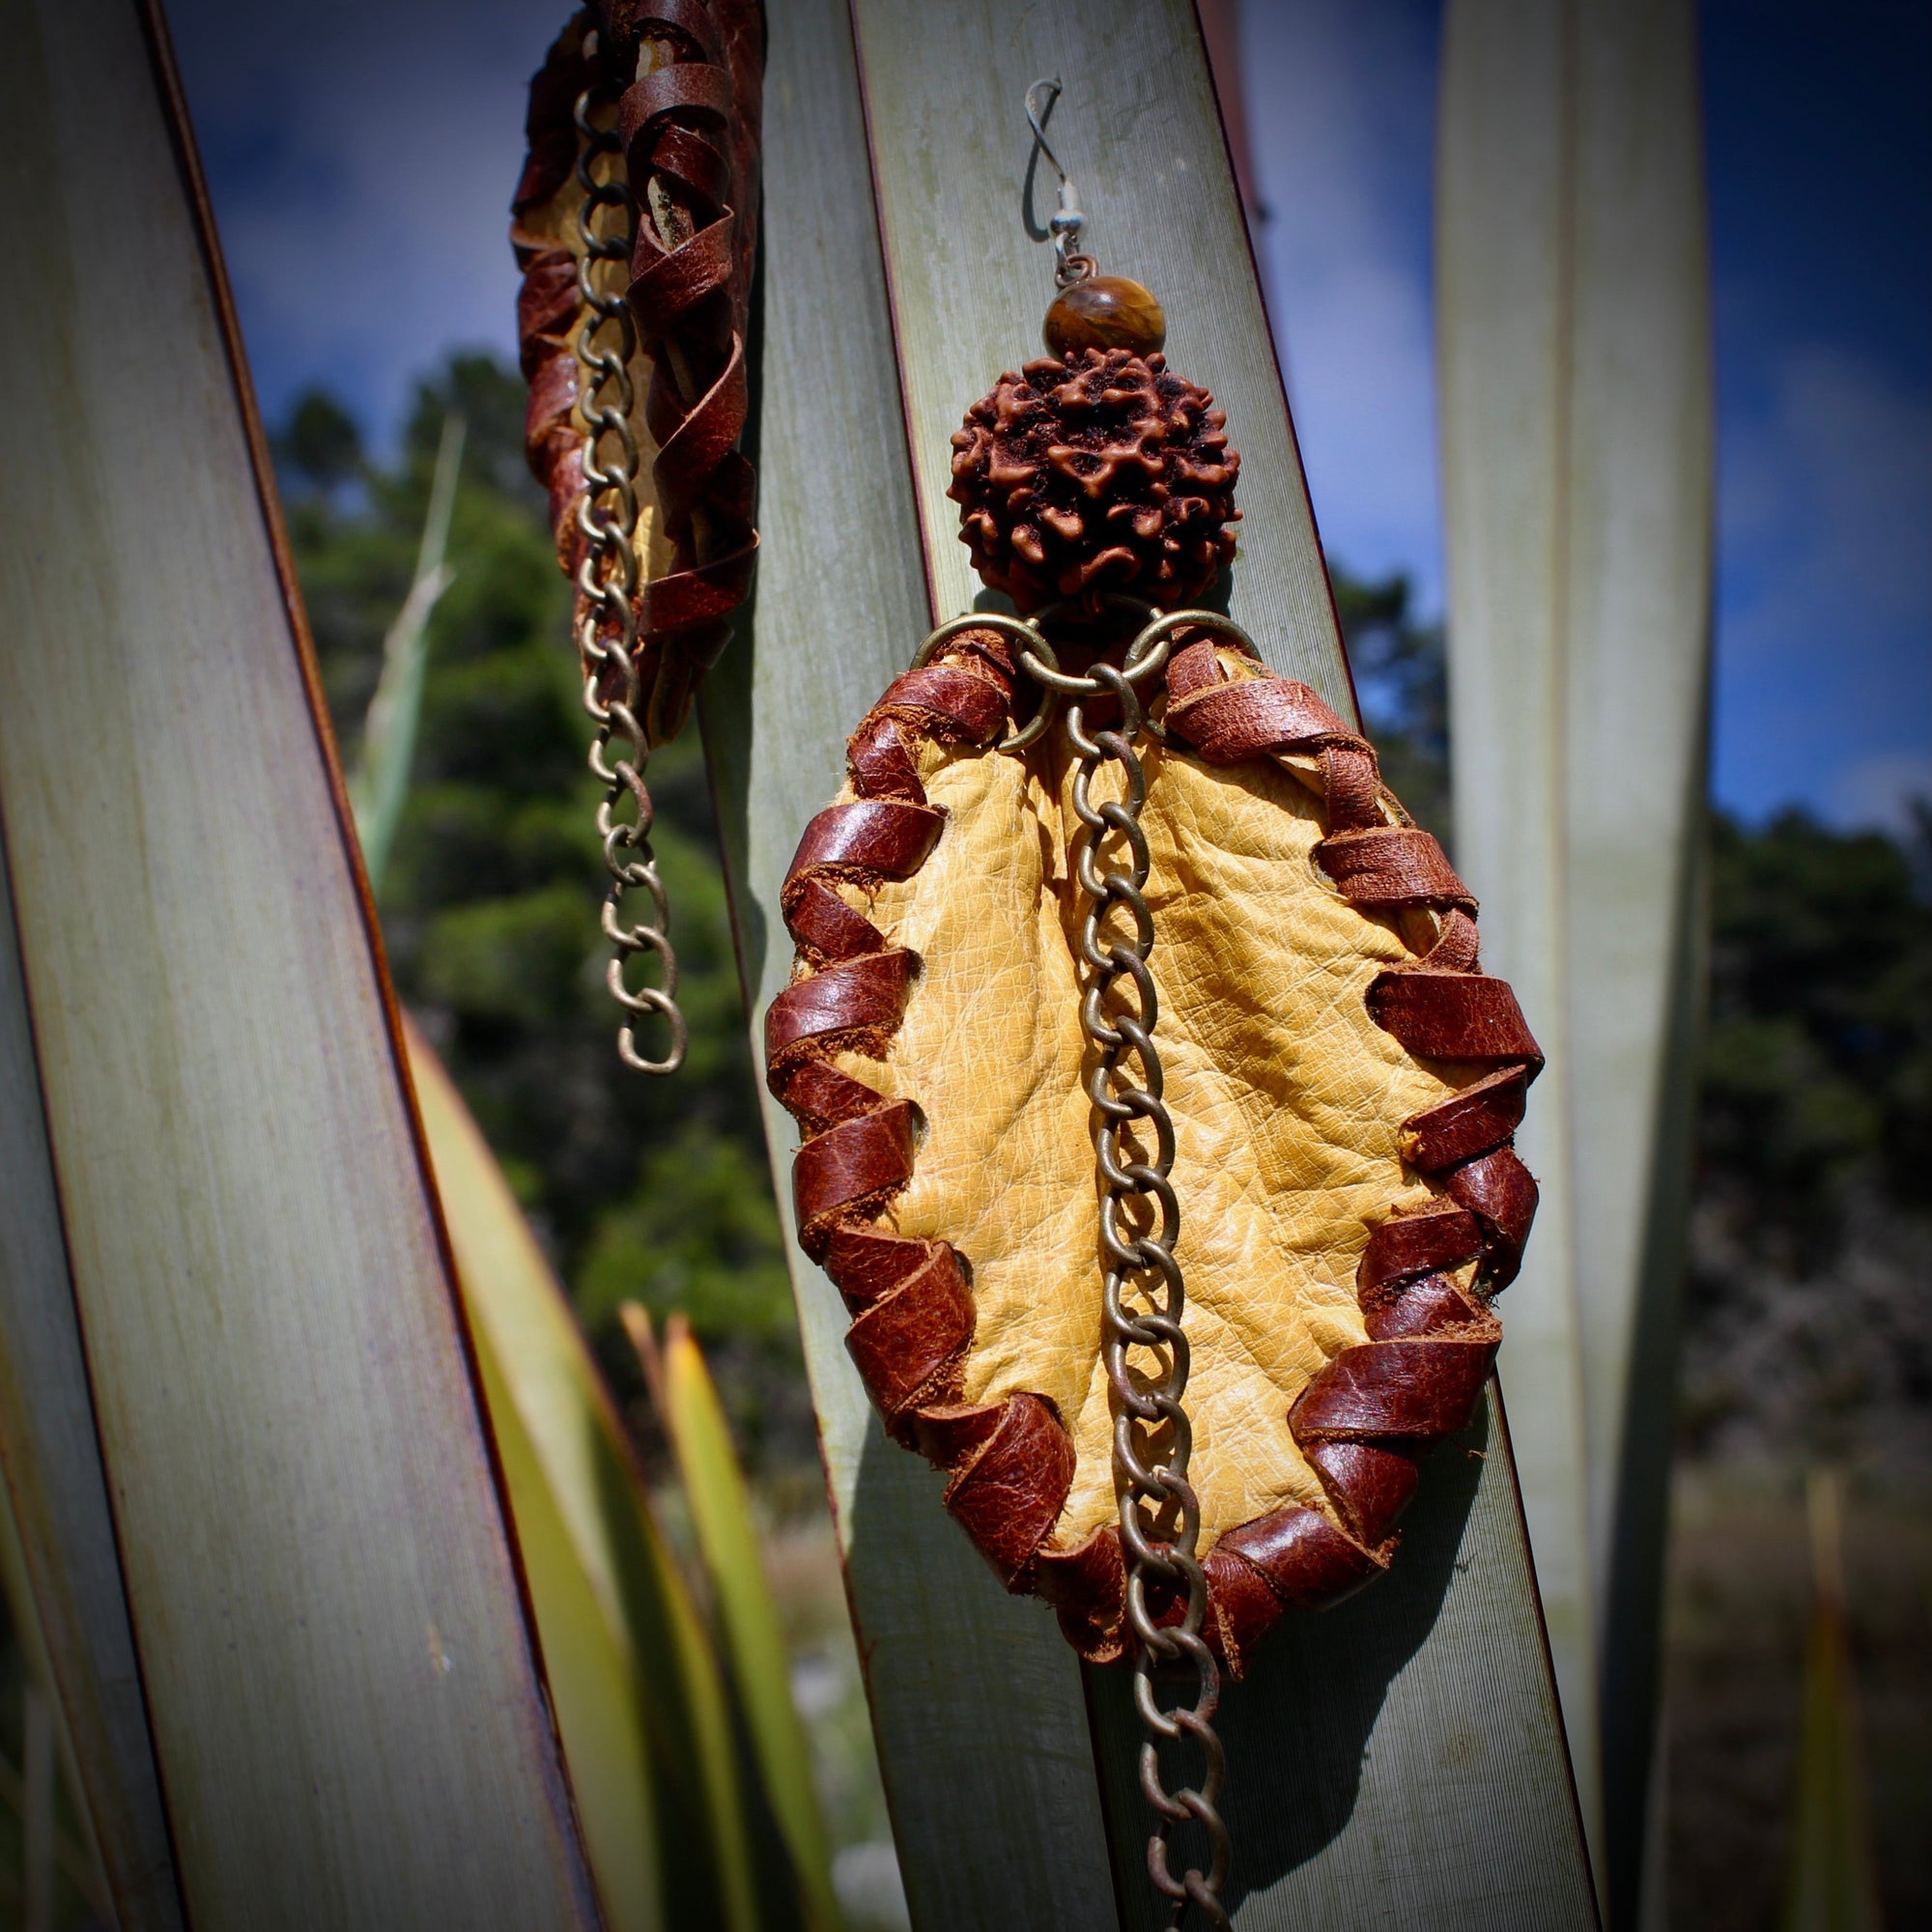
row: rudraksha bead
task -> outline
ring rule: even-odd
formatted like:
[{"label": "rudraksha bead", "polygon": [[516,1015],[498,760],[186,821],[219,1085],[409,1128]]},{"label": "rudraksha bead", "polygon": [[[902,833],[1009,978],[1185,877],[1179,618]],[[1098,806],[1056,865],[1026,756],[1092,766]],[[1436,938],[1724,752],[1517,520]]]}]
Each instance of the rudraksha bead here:
[{"label": "rudraksha bead", "polygon": [[962,536],[983,580],[1026,613],[1058,599],[1090,593],[1124,592],[1170,610],[1198,602],[1235,554],[1235,537],[1224,526],[1239,517],[1232,501],[1239,465],[1209,394],[1170,371],[1160,354],[1138,357],[1122,349],[1091,349],[1065,360],[1039,360],[1002,377],[991,393],[974,405],[954,437],[951,497],[962,505]]}]

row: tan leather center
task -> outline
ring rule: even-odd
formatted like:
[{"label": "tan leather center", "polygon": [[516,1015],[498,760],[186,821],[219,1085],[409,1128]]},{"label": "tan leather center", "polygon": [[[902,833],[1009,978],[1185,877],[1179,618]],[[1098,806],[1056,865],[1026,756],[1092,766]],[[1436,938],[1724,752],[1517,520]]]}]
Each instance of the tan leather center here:
[{"label": "tan leather center", "polygon": [[[1401,1124],[1453,1091],[1372,1020],[1364,996],[1378,971],[1413,957],[1391,923],[1354,911],[1319,874],[1310,853],[1323,832],[1319,795],[1271,758],[1219,770],[1145,746],[1159,1051],[1174,1122],[1192,1372],[1188,1394],[1205,1551],[1221,1532],[1292,1502],[1321,1511],[1324,1493],[1288,1428],[1293,1401],[1331,1355],[1368,1340],[1354,1283],[1371,1226],[1432,1201],[1434,1190],[1403,1166]],[[915,1101],[925,1122],[911,1182],[881,1218],[897,1233],[951,1241],[970,1263],[978,1326],[963,1365],[962,1400],[976,1404],[1029,1390],[1052,1401],[1071,1433],[1078,1461],[1071,1492],[1047,1547],[1068,1550],[1116,1516],[1108,1389],[1101,1364],[1097,1196],[1073,938],[1083,909],[1071,872],[1066,757],[1040,745],[1022,758],[925,742],[920,776],[948,819],[936,847],[911,880],[879,887],[868,913],[891,946],[910,948],[923,964],[884,1061],[847,1054],[838,1064],[882,1093]]]}]

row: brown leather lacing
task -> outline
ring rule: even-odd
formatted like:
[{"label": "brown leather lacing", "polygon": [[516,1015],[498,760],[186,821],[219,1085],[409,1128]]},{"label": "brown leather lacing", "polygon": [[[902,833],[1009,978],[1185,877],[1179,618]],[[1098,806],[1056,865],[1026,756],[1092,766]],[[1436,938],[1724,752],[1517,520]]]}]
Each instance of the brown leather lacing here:
[{"label": "brown leather lacing", "polygon": [[[1368,990],[1370,1012],[1408,1052],[1427,1060],[1486,1064],[1492,1071],[1406,1123],[1405,1154],[1446,1197],[1434,1211],[1390,1216],[1369,1238],[1356,1280],[1371,1341],[1340,1351],[1307,1383],[1288,1418],[1296,1441],[1323,1485],[1332,1515],[1291,1504],[1222,1534],[1204,1561],[1211,1605],[1207,1636],[1236,1675],[1252,1644],[1285,1608],[1329,1604],[1388,1567],[1393,1522],[1415,1489],[1419,1452],[1466,1424],[1501,1335],[1485,1298],[1514,1276],[1536,1201],[1535,1184],[1509,1145],[1541,1057],[1507,985],[1478,972],[1474,903],[1432,836],[1411,825],[1380,781],[1375,752],[1306,686],[1261,671],[1230,683],[1212,643],[1183,649],[1168,668],[1166,729],[1214,765],[1290,754],[1316,758],[1328,829],[1315,857],[1343,895],[1364,912],[1431,922],[1434,943],[1413,964],[1381,972]],[[951,1473],[945,1499],[1010,1590],[1035,1590],[1056,1605],[1068,1638],[1095,1661],[1120,1655],[1123,1574],[1117,1527],[1106,1525],[1070,1551],[1043,1549],[1072,1483],[1074,1444],[1052,1402],[1034,1392],[971,1406],[957,1401],[976,1313],[961,1258],[947,1242],[896,1236],[878,1221],[914,1172],[914,1111],[831,1065],[840,1051],[882,1056],[911,989],[913,961],[835,889],[912,878],[945,830],[917,775],[918,739],[985,748],[997,740],[1012,701],[1013,663],[995,633],[973,633],[895,682],[848,742],[852,802],[822,810],[809,825],[782,889],[783,914],[799,949],[800,974],[767,1013],[768,1079],[807,1134],[793,1168],[800,1242],[838,1286],[854,1317],[846,1344],[889,1431]],[[1453,1277],[1474,1264],[1471,1288]]]},{"label": "brown leather lacing", "polygon": [[511,242],[523,270],[517,312],[521,368],[529,389],[524,441],[528,466],[548,492],[552,528],[561,565],[574,581],[584,542],[576,521],[576,505],[582,493],[582,431],[572,417],[579,396],[579,370],[571,340],[578,314],[578,270],[572,252],[524,226],[524,218],[561,193],[575,167],[578,138],[572,112],[576,99],[599,78],[582,55],[581,43],[591,18],[586,11],[574,17],[530,82],[526,111],[526,159],[512,199]]},{"label": "brown leather lacing", "polygon": [[[1291,1507],[1223,1534],[1205,1564],[1231,1666],[1283,1607],[1335,1600],[1387,1566],[1394,1545],[1389,1530],[1415,1490],[1419,1452],[1465,1425],[1492,1363],[1501,1329],[1485,1297],[1514,1278],[1536,1202],[1536,1185],[1511,1146],[1527,1084],[1543,1062],[1508,983],[1479,973],[1474,902],[1432,835],[1414,826],[1380,780],[1375,751],[1303,684],[1263,673],[1229,683],[1212,644],[1195,644],[1170,666],[1165,727],[1215,765],[1261,756],[1316,756],[1327,828],[1313,856],[1343,896],[1365,914],[1433,918],[1435,940],[1417,962],[1378,974],[1366,994],[1371,1015],[1417,1059],[1487,1064],[1493,1071],[1405,1123],[1405,1157],[1454,1204],[1386,1220],[1372,1234],[1356,1274],[1370,1342],[1338,1351],[1303,1389],[1289,1415],[1293,1436],[1322,1483],[1335,1521]],[[1458,1285],[1455,1271],[1477,1264],[1470,1289]]]},{"label": "brown leather lacing", "polygon": [[[681,729],[699,681],[724,646],[730,617],[749,592],[756,557],[753,469],[737,447],[749,414],[744,340],[757,224],[757,153],[762,64],[762,15],[753,0],[602,0],[575,19],[531,85],[526,128],[530,153],[512,206],[519,218],[561,191],[576,156],[571,106],[582,90],[603,80],[617,94],[617,128],[639,214],[628,298],[652,373],[644,418],[658,450],[651,471],[660,527],[673,548],[670,571],[641,584],[639,595],[639,663],[650,743],[662,743]],[[526,273],[518,311],[524,369],[531,387],[526,449],[548,493],[560,557],[574,576],[578,558],[574,510],[582,486],[582,432],[572,421],[578,380],[569,338],[575,319],[575,266],[567,250],[518,241]],[[582,57],[583,29],[598,27],[595,65]]]}]

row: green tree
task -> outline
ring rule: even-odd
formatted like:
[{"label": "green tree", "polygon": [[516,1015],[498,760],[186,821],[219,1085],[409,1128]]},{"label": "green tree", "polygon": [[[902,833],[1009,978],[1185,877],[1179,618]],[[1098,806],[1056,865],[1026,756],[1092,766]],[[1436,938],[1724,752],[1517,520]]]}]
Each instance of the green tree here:
[{"label": "green tree", "polygon": [[[273,440],[295,552],[344,762],[354,766],[388,625],[410,586],[443,418],[458,411],[469,428],[447,553],[457,575],[429,620],[429,666],[412,783],[384,887],[381,914],[397,987],[443,1056],[620,1381],[632,1373],[611,1325],[616,1301],[633,1293],[659,1314],[686,1311],[718,1370],[743,1441],[774,1457],[808,1456],[810,1425],[728,928],[711,809],[695,731],[655,757],[650,776],[692,1043],[684,1070],[664,1083],[635,1077],[617,1064],[597,916],[603,882],[565,584],[549,535],[545,500],[523,461],[524,384],[491,355],[459,354],[417,388],[393,460],[372,458],[352,416],[324,391],[299,397]],[[1424,823],[1445,825],[1447,791],[1440,630],[1415,624],[1405,578],[1365,585],[1339,574],[1335,588],[1369,714],[1396,787]]]},{"label": "green tree", "polygon": [[1922,807],[1910,843],[1874,832],[1840,833],[1793,809],[1755,828],[1719,812],[1713,819],[1712,1006],[1701,1071],[1696,1207],[1686,1319],[1686,1426],[1691,1445],[1851,1456],[1883,1448],[1889,1463],[1932,1459],[1932,1213],[1924,1179],[1932,1134],[1932,821]]},{"label": "green tree", "polygon": [[611,1321],[616,1299],[633,1293],[661,1312],[683,1307],[712,1355],[743,1439],[756,1452],[788,1459],[810,1455],[811,1439],[706,784],[695,730],[655,758],[649,776],[692,1040],[685,1068],[671,1081],[645,1080],[618,1065],[598,917],[605,876],[592,820],[600,791],[588,773],[567,589],[549,534],[544,497],[523,464],[523,383],[490,356],[460,354],[418,388],[394,461],[371,460],[341,406],[317,393],[300,399],[274,442],[294,547],[344,762],[354,764],[387,626],[410,584],[443,417],[460,411],[469,428],[447,554],[456,574],[429,622],[429,666],[412,781],[380,906],[396,986],[442,1054],[621,1382],[636,1374]]},{"label": "green tree", "polygon": [[[696,733],[657,755],[650,775],[692,1038],[686,1069],[665,1083],[630,1075],[617,1063],[596,916],[603,887],[565,584],[522,451],[523,384],[489,355],[457,355],[419,387],[393,460],[372,459],[347,412],[320,392],[299,399],[274,442],[335,728],[353,764],[388,624],[409,587],[443,418],[460,410],[469,437],[448,552],[458,575],[430,620],[430,665],[413,783],[385,885],[382,915],[398,986],[451,1067],[592,1329],[611,1344],[610,1313],[623,1293],[689,1314],[717,1368],[741,1436],[768,1464],[810,1456],[810,1429]],[[1696,1235],[1686,1327],[1692,1442],[1802,1437],[1842,1443],[1932,1426],[1932,1339],[1922,1178],[1932,1154],[1932,825],[1910,846],[1877,834],[1839,834],[1793,811],[1757,828],[1716,817],[1712,1021],[1701,1072]],[[1333,587],[1366,720],[1391,783],[1419,821],[1448,838],[1450,753],[1441,625],[1418,622],[1406,577],[1365,582],[1336,570]],[[629,1358],[613,1345],[606,1356],[621,1382]]]},{"label": "green tree", "polygon": [[1899,1208],[1924,1204],[1924,1175],[1932,1155],[1932,910],[1924,891],[1923,867],[1932,851],[1932,817],[1919,816],[1916,853],[1881,832],[1838,833],[1791,809],[1755,831],[1720,812],[1715,816],[1712,1007],[1701,1121],[1703,1159],[1758,1198],[1764,1225],[1797,1244],[1801,1258],[1813,1262],[1836,1240],[1838,1211],[1848,1183],[1866,1180]]},{"label": "green tree", "polygon": [[279,435],[274,440],[275,459],[284,471],[301,479],[309,488],[327,493],[361,477],[365,462],[359,428],[346,410],[327,392],[311,388],[297,399]]}]

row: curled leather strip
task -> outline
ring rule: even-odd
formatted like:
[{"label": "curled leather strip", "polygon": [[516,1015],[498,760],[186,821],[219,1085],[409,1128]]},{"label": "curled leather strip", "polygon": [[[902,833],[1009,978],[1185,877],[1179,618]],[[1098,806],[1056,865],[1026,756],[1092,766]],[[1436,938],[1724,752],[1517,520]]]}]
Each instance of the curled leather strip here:
[{"label": "curled leather strip", "polygon": [[543,214],[571,183],[579,147],[573,106],[584,90],[600,84],[604,71],[584,57],[583,41],[594,20],[587,9],[572,16],[529,84],[526,117],[526,159],[512,197],[510,240],[523,273],[517,308],[520,365],[529,390],[525,430],[526,461],[548,494],[551,524],[560,565],[573,579],[584,553],[575,509],[582,492],[582,429],[573,416],[579,397],[579,371],[572,344],[579,303],[577,260]]},{"label": "curled leather strip", "polygon": [[575,507],[582,493],[582,431],[574,418],[580,379],[572,342],[578,308],[578,271],[574,256],[541,221],[541,212],[566,188],[575,167],[578,138],[572,112],[578,96],[599,78],[582,53],[582,40],[591,18],[585,11],[572,17],[529,85],[526,116],[526,158],[511,200],[511,243],[523,272],[517,307],[520,364],[528,388],[524,445],[528,466],[548,494],[551,525],[561,567],[573,577],[582,556],[582,541],[576,527]]},{"label": "curled leather strip", "polygon": [[618,126],[639,219],[628,298],[653,370],[645,415],[659,449],[652,475],[664,531],[673,547],[671,569],[646,585],[640,626],[654,738],[681,725],[697,683],[724,646],[730,616],[749,592],[756,554],[753,469],[738,448],[750,410],[744,348],[757,222],[757,149],[763,60],[763,21],[756,0],[598,0],[606,35],[634,80],[619,99]]},{"label": "curled leather strip", "polygon": [[[1323,794],[1326,834],[1315,858],[1336,892],[1366,914],[1427,923],[1426,948],[1411,965],[1379,974],[1368,993],[1374,1017],[1410,1051],[1477,1069],[1453,1095],[1404,1123],[1406,1158],[1439,1189],[1433,1211],[1390,1215],[1372,1231],[1355,1280],[1369,1340],[1334,1354],[1294,1400],[1288,1425],[1327,1497],[1326,1512],[1290,1504],[1222,1533],[1203,1561],[1209,1591],[1208,1638],[1235,1675],[1282,1612],[1334,1603],[1386,1569],[1424,1450],[1467,1424],[1501,1336],[1487,1296],[1514,1274],[1535,1205],[1535,1185],[1509,1145],[1541,1057],[1506,986],[1478,972],[1474,902],[1435,839],[1412,824],[1383,785],[1373,750],[1306,686],[1258,671],[1232,683],[1211,642],[1181,649],[1168,667],[1165,730],[1212,765],[1275,754],[1309,765]],[[914,1110],[831,1065],[846,1049],[881,1056],[913,984],[915,963],[855,903],[882,880],[912,878],[945,831],[919,780],[919,739],[986,748],[997,741],[1012,698],[1013,666],[996,633],[966,633],[887,691],[847,743],[851,799],[820,813],[806,830],[781,897],[800,956],[799,974],[767,1012],[768,1081],[807,1133],[793,1172],[801,1242],[828,1272],[855,1315],[847,1346],[890,1431],[951,1473],[945,1500],[1010,1590],[1035,1590],[1055,1606],[1069,1641],[1095,1662],[1121,1654],[1124,1572],[1117,1528],[1102,1526],[1071,1549],[1046,1547],[1073,1479],[1073,1440],[1050,1401],[1031,1392],[978,1406],[957,1402],[963,1361],[975,1335],[969,1265],[945,1242],[902,1237],[877,1222],[915,1160]]]},{"label": "curled leather strip", "polygon": [[957,1405],[958,1371],[974,1333],[974,1311],[962,1259],[946,1243],[901,1237],[872,1225],[876,1212],[912,1172],[911,1110],[826,1064],[832,1054],[857,1044],[878,1053],[898,1013],[882,989],[909,985],[913,962],[838,892],[913,876],[933,847],[944,824],[919,781],[914,739],[989,747],[1003,730],[1015,678],[1004,642],[992,632],[961,636],[934,663],[897,678],[847,742],[852,801],[824,810],[808,826],[781,891],[781,906],[807,970],[773,1004],[766,1016],[768,1082],[807,1133],[792,1175],[801,1243],[820,1263],[856,1315],[846,1346],[890,1431],[950,1472],[945,1501],[1009,1588],[1026,1588],[1072,1481],[1073,1442],[1050,1401],[1026,1391],[996,1404]]},{"label": "curled leather strip", "polygon": [[1488,1065],[1484,1077],[1406,1123],[1406,1153],[1418,1172],[1442,1179],[1446,1190],[1483,1228],[1483,1269],[1493,1290],[1514,1279],[1536,1203],[1536,1184],[1510,1147],[1526,1088],[1544,1063],[1509,984],[1477,971],[1475,901],[1432,836],[1415,827],[1380,779],[1376,753],[1307,686],[1249,664],[1242,678],[1230,682],[1215,646],[1204,640],[1179,651],[1169,668],[1165,727],[1217,766],[1259,755],[1314,758],[1323,792],[1327,829],[1315,857],[1342,895],[1367,914],[1417,913],[1436,918],[1435,942],[1417,961],[1378,975],[1367,995],[1371,1016],[1416,1058]]},{"label": "curled leather strip", "polygon": [[[523,369],[530,386],[526,455],[547,491],[560,563],[573,577],[582,556],[575,511],[582,490],[582,429],[574,417],[580,377],[571,342],[577,312],[575,257],[530,219],[567,187],[577,156],[574,102],[588,86],[614,97],[628,184],[639,211],[628,298],[650,376],[642,415],[656,451],[650,473],[659,529],[670,546],[669,569],[641,577],[636,604],[646,736],[655,745],[680,730],[701,677],[724,648],[730,617],[749,592],[756,555],[753,469],[738,448],[750,408],[743,352],[756,236],[763,22],[757,0],[600,0],[575,15],[531,84],[526,128],[529,154],[512,203],[512,239],[525,272],[518,318]],[[595,27],[594,57],[584,57],[585,33]]]}]

